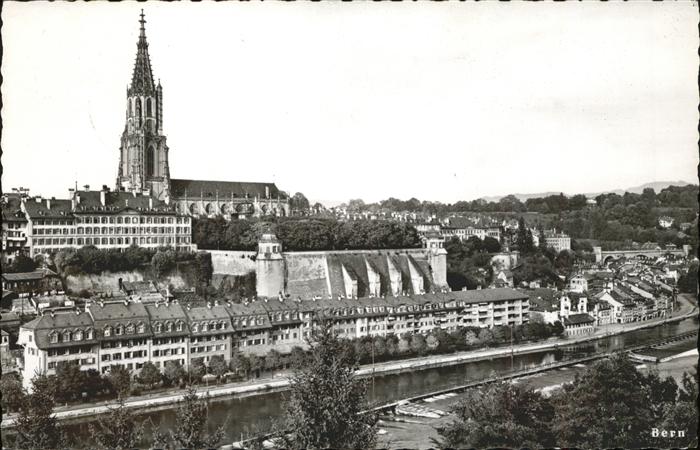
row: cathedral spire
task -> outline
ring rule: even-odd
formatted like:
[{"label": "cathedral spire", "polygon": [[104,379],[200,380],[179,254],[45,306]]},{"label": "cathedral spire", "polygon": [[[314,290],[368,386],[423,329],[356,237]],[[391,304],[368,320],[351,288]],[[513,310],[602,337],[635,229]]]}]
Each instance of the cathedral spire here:
[{"label": "cathedral spire", "polygon": [[141,10],[140,19],[140,33],[137,45],[137,52],[130,90],[131,93],[152,93],[155,88],[148,49],[148,45],[145,32],[145,24],[146,22],[143,10]]}]

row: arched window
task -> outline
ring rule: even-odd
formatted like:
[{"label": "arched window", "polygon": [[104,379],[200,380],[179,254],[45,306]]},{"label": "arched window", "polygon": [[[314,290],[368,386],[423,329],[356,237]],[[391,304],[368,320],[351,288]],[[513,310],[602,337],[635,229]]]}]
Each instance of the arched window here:
[{"label": "arched window", "polygon": [[147,117],[151,117],[152,115],[152,103],[151,98],[147,98],[146,103],[146,115]]},{"label": "arched window", "polygon": [[53,330],[50,334],[50,342],[53,343],[58,343],[58,333],[57,333],[54,331]]},{"label": "arched window", "polygon": [[129,323],[126,327],[126,333],[128,334],[132,334],[135,332],[135,328],[133,324]]},{"label": "arched window", "polygon": [[137,330],[138,333],[144,333],[145,331],[145,324],[142,322],[141,321],[138,325]]},{"label": "arched window", "polygon": [[70,342],[71,340],[71,332],[69,331],[65,331],[62,336],[62,342]]},{"label": "arched window", "polygon": [[194,203],[192,203],[189,208],[191,214],[197,214],[198,210],[198,208],[196,204]]},{"label": "arched window", "polygon": [[166,331],[168,332],[172,332],[173,328],[173,325],[169,320],[166,324]]},{"label": "arched window", "polygon": [[129,116],[133,116],[133,106],[132,101],[130,98],[128,101],[128,110]]},{"label": "arched window", "polygon": [[140,118],[141,116],[141,102],[140,98],[136,98],[136,116]]},{"label": "arched window", "polygon": [[83,338],[83,332],[80,330],[76,330],[73,336],[75,341],[81,341]]},{"label": "arched window", "polygon": [[146,160],[146,172],[147,176],[151,176],[155,175],[155,151],[154,147],[151,146],[147,151]]}]

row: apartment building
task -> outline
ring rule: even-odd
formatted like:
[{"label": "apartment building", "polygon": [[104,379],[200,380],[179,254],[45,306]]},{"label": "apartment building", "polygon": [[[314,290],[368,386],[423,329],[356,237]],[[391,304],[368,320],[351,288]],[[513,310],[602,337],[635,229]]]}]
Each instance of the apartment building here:
[{"label": "apartment building", "polygon": [[241,304],[222,302],[191,308],[174,303],[139,303],[130,301],[92,302],[84,310],[60,308],[45,311],[38,317],[20,328],[18,344],[24,347],[24,386],[29,387],[31,378],[38,373],[53,374],[59,361],[71,361],[79,364],[82,370],[94,369],[104,374],[117,364],[137,373],[148,360],[162,370],[168,360],[189,366],[196,358],[207,364],[215,354],[229,361],[234,352],[262,355],[273,349],[287,353],[295,346],[304,347],[312,328],[320,319],[329,319],[342,337],[355,338],[366,336],[412,333],[426,333],[436,329],[452,331],[465,326],[484,327],[521,325],[529,320],[529,300],[527,295],[512,289],[487,289],[402,296],[297,300],[285,298],[270,299],[266,298]]}]

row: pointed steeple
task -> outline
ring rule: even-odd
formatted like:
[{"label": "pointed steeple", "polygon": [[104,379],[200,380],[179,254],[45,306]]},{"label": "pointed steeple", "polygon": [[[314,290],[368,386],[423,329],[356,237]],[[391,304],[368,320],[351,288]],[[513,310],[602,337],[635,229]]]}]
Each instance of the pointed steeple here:
[{"label": "pointed steeple", "polygon": [[141,10],[140,19],[140,33],[137,45],[137,52],[131,84],[129,89],[130,93],[153,93],[155,88],[148,49],[148,45],[145,32],[145,21],[143,10]]}]

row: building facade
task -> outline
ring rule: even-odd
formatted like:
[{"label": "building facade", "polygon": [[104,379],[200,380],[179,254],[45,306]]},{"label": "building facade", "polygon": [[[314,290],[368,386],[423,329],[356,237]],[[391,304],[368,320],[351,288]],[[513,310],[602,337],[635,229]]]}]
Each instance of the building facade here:
[{"label": "building facade", "polygon": [[91,191],[87,185],[85,190],[78,191],[71,189],[71,199],[44,199],[40,197],[28,198],[21,203],[28,223],[27,229],[29,256],[54,253],[58,250],[92,245],[104,249],[125,249],[132,245],[150,248],[169,246],[182,251],[191,251],[197,248],[192,242],[191,217],[177,213],[172,205],[135,191],[127,192],[112,192],[105,187],[100,191]]},{"label": "building facade", "polygon": [[454,330],[464,326],[483,327],[519,325],[529,321],[529,297],[513,289],[488,289],[405,296],[347,299],[303,300],[265,299],[237,304],[224,302],[189,308],[175,303],[139,303],[130,301],[92,302],[83,309],[61,308],[43,311],[38,317],[20,327],[18,342],[24,349],[23,383],[26,388],[37,373],[54,374],[59,361],[76,362],[82,370],[94,369],[101,373],[108,373],[110,368],[119,365],[137,373],[148,360],[162,370],[168,361],[176,362],[186,367],[199,358],[206,365],[216,354],[229,361],[235,352],[261,355],[273,349],[288,353],[295,346],[305,347],[312,328],[321,319],[329,320],[344,338],[357,338],[365,336],[428,332],[435,329]]}]

